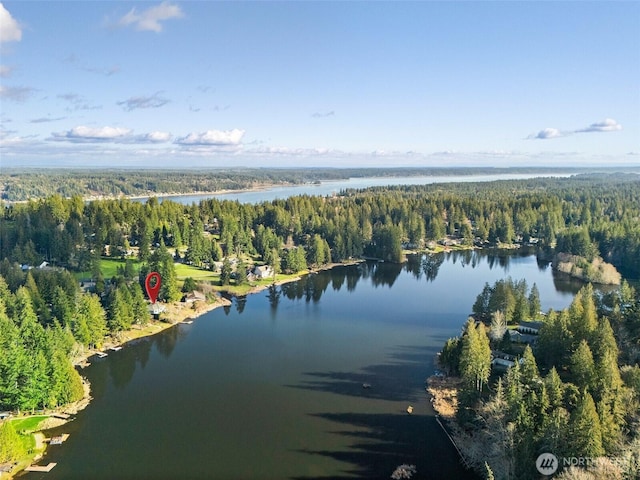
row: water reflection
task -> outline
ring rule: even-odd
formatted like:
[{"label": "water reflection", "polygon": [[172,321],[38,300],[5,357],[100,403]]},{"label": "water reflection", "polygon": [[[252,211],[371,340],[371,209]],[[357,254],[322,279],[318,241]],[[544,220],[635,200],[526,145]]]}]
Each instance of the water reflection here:
[{"label": "water reflection", "polygon": [[235,297],[235,301],[234,301],[237,313],[240,314],[243,312],[246,306],[247,300],[247,296],[246,295],[242,296]]},{"label": "water reflection", "polygon": [[272,318],[274,316],[277,310],[278,305],[280,301],[281,293],[279,288],[275,284],[271,284],[268,289],[268,293],[267,297],[269,301]]},{"label": "water reflection", "polygon": [[366,262],[360,264],[359,270],[362,278],[366,279],[370,279],[371,283],[374,287],[385,286],[391,288],[403,270],[405,264],[401,264],[381,262]]},{"label": "water reflection", "polygon": [[[334,268],[330,271],[318,274],[312,273],[295,282],[286,283],[279,286],[271,285],[267,293],[272,314],[276,312],[282,297],[291,300],[305,300],[305,302],[318,303],[330,285],[334,292],[340,291],[345,285],[348,292],[354,292],[359,282],[363,280],[375,288],[382,287],[392,288],[402,273],[407,272],[417,279],[430,283],[436,280],[442,266],[445,262],[475,269],[482,264],[489,266],[489,270],[499,269],[509,274],[514,260],[530,257],[532,253],[528,250],[519,250],[508,252],[493,250],[463,250],[436,254],[421,254],[407,255],[407,260],[402,264],[372,261],[367,261],[354,265]],[[552,276],[555,290],[561,293],[574,294],[584,285],[582,281],[554,272]],[[246,297],[234,297],[233,302],[238,313],[242,313],[247,301]],[[548,263],[538,259],[537,263],[539,272],[545,272],[549,267]],[[231,307],[225,307],[225,314],[229,313]]]},{"label": "water reflection", "polygon": [[[405,265],[405,270],[413,275],[416,279],[420,280],[423,276],[427,281],[432,282],[437,278],[440,266],[444,263],[445,256],[441,254],[432,254],[430,255],[410,255],[407,257],[407,261]],[[477,257],[472,255],[471,260],[475,259]],[[474,263],[472,267],[476,267]]]},{"label": "water reflection", "polygon": [[184,337],[185,333],[184,331],[178,328],[170,328],[166,330],[166,334],[164,334],[157,336],[157,340],[155,343],[157,349],[160,354],[166,358],[170,357],[176,345],[181,338]]}]

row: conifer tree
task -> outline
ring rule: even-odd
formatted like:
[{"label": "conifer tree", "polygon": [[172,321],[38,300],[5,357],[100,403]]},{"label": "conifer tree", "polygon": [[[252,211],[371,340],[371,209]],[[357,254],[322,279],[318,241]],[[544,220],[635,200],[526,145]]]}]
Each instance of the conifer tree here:
[{"label": "conifer tree", "polygon": [[595,367],[591,349],[585,340],[582,340],[576,350],[571,357],[571,370],[573,382],[581,390],[592,387],[595,376]]},{"label": "conifer tree", "polygon": [[598,457],[604,454],[604,450],[602,444],[602,433],[600,421],[592,396],[587,392],[583,390],[575,410],[571,413],[569,431],[570,431],[569,450],[571,456],[580,457],[589,457],[593,458]]}]

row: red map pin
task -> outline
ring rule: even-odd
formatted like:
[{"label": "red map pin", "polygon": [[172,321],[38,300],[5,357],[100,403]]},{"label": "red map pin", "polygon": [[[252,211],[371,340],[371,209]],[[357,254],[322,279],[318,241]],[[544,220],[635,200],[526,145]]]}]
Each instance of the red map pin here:
[{"label": "red map pin", "polygon": [[[145,282],[146,291],[152,303],[155,303],[160,289],[161,283],[161,277],[159,273],[155,272],[152,272],[147,275]],[[152,282],[155,278],[155,282],[152,286]]]}]

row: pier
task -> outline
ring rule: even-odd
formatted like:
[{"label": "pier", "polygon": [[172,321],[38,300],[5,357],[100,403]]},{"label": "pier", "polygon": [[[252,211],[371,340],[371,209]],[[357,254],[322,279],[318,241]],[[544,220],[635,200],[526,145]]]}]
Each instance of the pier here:
[{"label": "pier", "polygon": [[26,468],[25,469],[26,472],[43,472],[48,473],[58,464],[53,462],[46,465],[47,466],[42,466],[32,465]]}]

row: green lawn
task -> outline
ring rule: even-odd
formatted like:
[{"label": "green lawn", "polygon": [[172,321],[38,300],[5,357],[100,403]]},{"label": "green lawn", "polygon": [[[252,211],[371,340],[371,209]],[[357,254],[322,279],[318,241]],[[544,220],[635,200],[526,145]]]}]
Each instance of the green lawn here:
[{"label": "green lawn", "polygon": [[219,278],[219,274],[211,271],[200,269],[196,267],[190,265],[178,263],[179,264],[175,264],[176,275],[178,279],[183,280],[188,277],[192,277],[196,282],[201,281],[217,281]]},{"label": "green lawn", "polygon": [[[108,258],[101,257],[100,262],[100,269],[105,279],[110,279],[118,274],[118,268],[124,268],[126,262],[122,259]],[[75,273],[75,277],[79,280],[87,279],[92,277],[92,273],[88,271]],[[139,271],[141,264],[139,260],[132,258],[133,266],[135,273]]]},{"label": "green lawn", "polygon": [[18,433],[23,432],[31,432],[36,431],[39,424],[49,416],[32,416],[34,417],[29,417],[12,420],[11,421],[15,429]]}]

